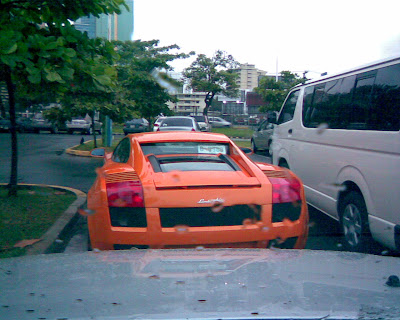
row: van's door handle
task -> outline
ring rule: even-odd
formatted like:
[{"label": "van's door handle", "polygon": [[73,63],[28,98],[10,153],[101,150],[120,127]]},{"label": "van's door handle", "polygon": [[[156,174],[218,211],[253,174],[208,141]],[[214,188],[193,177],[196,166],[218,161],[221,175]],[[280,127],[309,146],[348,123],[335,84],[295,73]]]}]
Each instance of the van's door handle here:
[{"label": "van's door handle", "polygon": [[288,131],[289,134],[292,134],[293,132],[292,128],[291,130],[290,128]]}]

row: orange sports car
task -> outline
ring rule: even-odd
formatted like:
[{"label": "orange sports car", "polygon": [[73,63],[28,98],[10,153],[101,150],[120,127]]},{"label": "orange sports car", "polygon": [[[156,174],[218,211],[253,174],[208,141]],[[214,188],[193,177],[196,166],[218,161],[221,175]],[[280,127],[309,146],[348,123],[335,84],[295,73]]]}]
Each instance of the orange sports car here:
[{"label": "orange sports car", "polygon": [[[221,134],[194,132],[153,132],[128,135],[122,139],[112,154],[104,154],[105,164],[97,170],[98,177],[88,194],[88,224],[91,246],[100,250],[136,248],[216,247],[253,247],[264,248],[272,246],[286,248],[304,248],[308,231],[308,212],[302,182],[289,170],[275,166],[254,162],[226,136]],[[95,149],[91,155],[99,154],[103,150]]]}]

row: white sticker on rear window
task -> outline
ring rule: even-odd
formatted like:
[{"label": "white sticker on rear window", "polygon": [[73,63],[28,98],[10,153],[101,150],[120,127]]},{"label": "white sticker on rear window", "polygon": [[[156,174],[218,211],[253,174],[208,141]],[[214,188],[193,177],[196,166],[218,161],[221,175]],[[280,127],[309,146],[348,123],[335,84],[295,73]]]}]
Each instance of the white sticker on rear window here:
[{"label": "white sticker on rear window", "polygon": [[215,154],[226,154],[226,147],[222,145],[199,145],[198,148],[198,153]]}]

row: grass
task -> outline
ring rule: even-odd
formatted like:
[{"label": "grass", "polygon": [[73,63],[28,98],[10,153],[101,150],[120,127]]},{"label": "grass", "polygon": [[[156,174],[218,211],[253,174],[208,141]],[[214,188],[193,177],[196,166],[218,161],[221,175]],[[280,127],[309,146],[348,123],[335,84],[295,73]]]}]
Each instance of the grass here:
[{"label": "grass", "polygon": [[251,142],[249,141],[241,141],[233,140],[235,144],[239,147],[242,147],[251,148]]},{"label": "grass", "polygon": [[22,240],[39,239],[68,207],[76,198],[75,194],[68,192],[45,187],[21,186],[17,197],[7,197],[8,191],[6,187],[0,185],[0,258],[19,256],[25,254],[26,248],[13,248],[16,243]]},{"label": "grass", "polygon": [[254,131],[252,129],[245,127],[244,128],[238,127],[233,127],[229,128],[214,128],[213,127],[212,132],[225,134],[226,135],[229,137],[236,137],[250,139]]}]

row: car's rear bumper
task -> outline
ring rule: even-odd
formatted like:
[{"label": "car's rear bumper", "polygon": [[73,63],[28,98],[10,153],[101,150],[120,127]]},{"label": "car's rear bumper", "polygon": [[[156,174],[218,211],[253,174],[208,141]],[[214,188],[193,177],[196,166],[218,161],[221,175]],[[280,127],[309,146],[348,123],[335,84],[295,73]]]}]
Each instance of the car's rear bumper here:
[{"label": "car's rear bumper", "polygon": [[111,226],[108,210],[101,209],[88,219],[89,229],[92,247],[104,250],[109,250],[113,249],[115,245],[122,246],[127,246],[157,248],[190,247],[202,246],[207,247],[213,247],[217,246],[228,247],[238,246],[241,247],[252,247],[267,248],[271,240],[277,240],[277,242],[283,242],[287,239],[292,238],[297,238],[294,247],[300,249],[305,247],[308,231],[308,213],[306,205],[303,205],[301,214],[299,219],[295,221],[286,220],[274,223],[259,221],[255,223],[246,223],[242,225],[228,226],[197,227],[177,226],[170,228],[163,228],[161,225],[159,210],[154,208],[147,209],[147,227],[143,228],[125,227],[115,227]]}]

